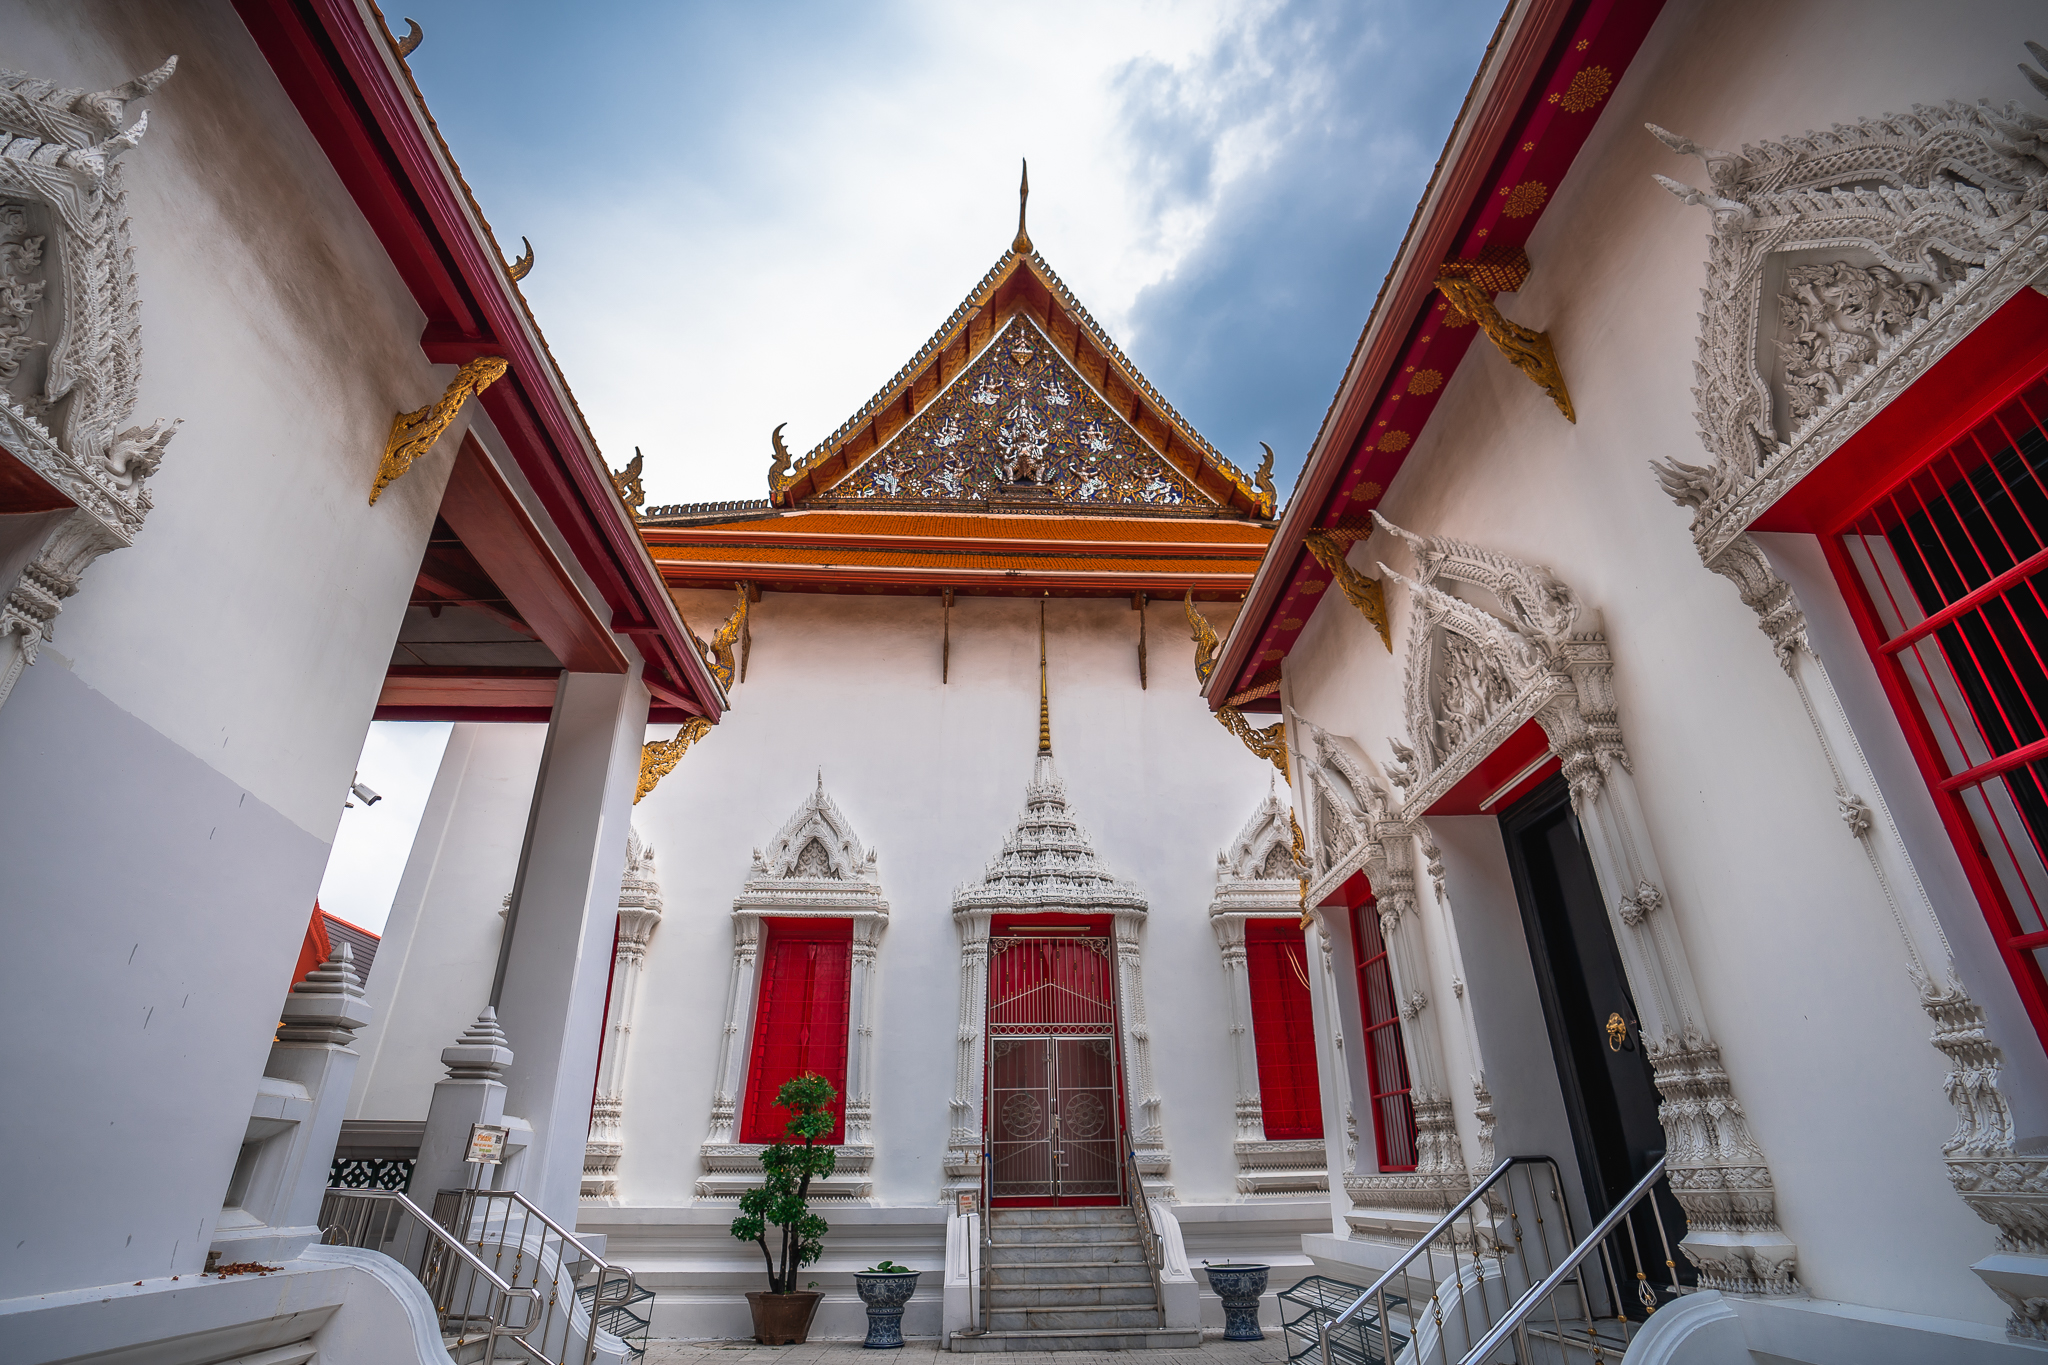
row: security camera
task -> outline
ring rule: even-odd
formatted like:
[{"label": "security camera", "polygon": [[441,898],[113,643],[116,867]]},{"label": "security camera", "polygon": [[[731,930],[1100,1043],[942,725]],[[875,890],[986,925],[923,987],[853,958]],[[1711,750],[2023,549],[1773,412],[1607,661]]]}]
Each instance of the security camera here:
[{"label": "security camera", "polygon": [[[350,793],[367,807],[373,805],[382,799],[381,795],[368,787],[359,780],[351,782]],[[353,808],[355,801],[345,800],[345,807]]]}]

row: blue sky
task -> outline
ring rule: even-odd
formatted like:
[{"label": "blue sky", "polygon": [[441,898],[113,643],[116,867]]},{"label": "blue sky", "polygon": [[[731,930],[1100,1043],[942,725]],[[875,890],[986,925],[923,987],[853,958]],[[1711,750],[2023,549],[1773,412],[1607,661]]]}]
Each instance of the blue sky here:
[{"label": "blue sky", "polygon": [[[1250,469],[1270,441],[1283,495],[1300,467],[1498,18],[1498,0],[1186,0],[1182,3],[865,4],[547,5],[516,0],[392,0],[394,29],[410,14],[427,34],[410,64],[463,171],[508,253],[529,237],[538,256],[524,290],[611,464],[643,447],[651,503],[761,497],[776,423],[799,455],[832,431],[894,373],[993,264],[1014,235],[1018,158],[1031,158],[1033,243],[1163,394],[1226,455]],[[383,925],[446,738],[446,726],[375,725],[360,776],[387,799],[345,811],[321,895],[328,910],[375,930]]]},{"label": "blue sky", "polygon": [[616,466],[643,446],[652,502],[763,496],[771,427],[784,420],[798,454],[823,438],[896,371],[993,263],[1014,232],[1018,158],[1032,159],[1031,233],[1038,248],[1170,401],[1232,459],[1255,465],[1262,438],[1277,449],[1283,490],[1301,464],[1498,17],[1498,0],[960,4],[559,5],[395,0],[390,21],[417,18],[427,37],[410,62],[446,137],[508,253],[528,236],[538,253],[525,290],[607,455]]}]

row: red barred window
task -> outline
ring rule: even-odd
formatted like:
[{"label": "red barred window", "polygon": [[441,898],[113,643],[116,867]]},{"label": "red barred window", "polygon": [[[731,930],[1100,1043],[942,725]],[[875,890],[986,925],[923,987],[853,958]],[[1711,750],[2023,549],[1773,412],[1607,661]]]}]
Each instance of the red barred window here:
[{"label": "red barred window", "polygon": [[1245,931],[1254,1043],[1265,1136],[1271,1140],[1321,1139],[1324,1131],[1315,1050],[1306,952],[1302,931],[1292,917],[1246,920]]},{"label": "red barred window", "polygon": [[1824,546],[1986,915],[1995,939],[2044,1044],[2048,1039],[2048,721],[2048,514],[2048,380],[2038,372],[1959,438],[1927,449],[1888,488],[1821,533]]},{"label": "red barred window", "polygon": [[1412,1171],[1416,1166],[1416,1134],[1397,998],[1375,901],[1369,900],[1352,911],[1361,1013],[1364,1019],[1368,1083],[1380,1171]]},{"label": "red barred window", "polygon": [[843,1099],[847,1068],[852,920],[844,917],[792,918],[765,919],[755,1027],[739,1141],[747,1143],[772,1143],[784,1137],[791,1114],[774,1103],[778,1090],[788,1080],[807,1071],[823,1075],[841,1095],[834,1109],[834,1128],[826,1141],[836,1144],[844,1140]]}]

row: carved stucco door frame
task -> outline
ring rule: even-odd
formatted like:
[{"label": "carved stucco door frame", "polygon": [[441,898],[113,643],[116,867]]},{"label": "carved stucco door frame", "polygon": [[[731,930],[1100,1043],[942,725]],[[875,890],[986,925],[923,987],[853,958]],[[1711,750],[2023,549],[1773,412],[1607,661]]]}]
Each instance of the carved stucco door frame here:
[{"label": "carved stucco door frame", "polygon": [[705,1173],[696,1186],[700,1198],[727,1202],[758,1182],[760,1145],[736,1141],[737,1121],[755,1023],[764,918],[846,917],[852,920],[843,1141],[834,1175],[812,1185],[825,1202],[871,1202],[875,1134],[872,1093],[875,989],[879,949],[889,918],[874,851],[864,851],[849,823],[819,782],[762,853],[755,849],[752,870],[733,908],[733,949],[718,1065],[708,1130],[700,1151]]}]

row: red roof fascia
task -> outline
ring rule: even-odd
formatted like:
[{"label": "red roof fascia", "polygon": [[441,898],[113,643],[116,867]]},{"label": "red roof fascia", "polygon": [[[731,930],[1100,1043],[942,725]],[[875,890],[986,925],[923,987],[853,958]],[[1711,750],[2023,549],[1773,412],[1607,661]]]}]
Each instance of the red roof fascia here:
[{"label": "red roof fascia", "polygon": [[[1547,205],[1607,103],[1575,115],[1561,112],[1560,98],[1579,71],[1600,65],[1617,85],[1661,8],[1663,0],[1529,0],[1511,6],[1482,66],[1316,440],[1242,611],[1232,628],[1205,694],[1214,710],[1284,655],[1326,594],[1329,576],[1303,549],[1303,538],[1314,529],[1370,526],[1367,514],[1398,472],[1479,329],[1440,327],[1434,285],[1442,262],[1525,244],[1542,211],[1508,219],[1505,195],[1528,179],[1543,184]],[[1403,377],[1418,368],[1434,369],[1445,382],[1429,393],[1404,392]],[[1397,431],[1410,437],[1395,450],[1380,449],[1382,436]],[[1380,489],[1352,496],[1366,484]]]},{"label": "red roof fascia", "polygon": [[423,125],[426,115],[397,80],[384,36],[353,0],[236,0],[237,11],[428,319],[421,348],[434,364],[461,363],[481,355],[503,355],[509,371],[481,400],[560,533],[613,612],[612,629],[633,638],[646,660],[645,681],[665,704],[717,718],[725,708],[722,695],[696,651],[622,503],[537,331],[531,327],[485,227],[468,213],[467,192]]}]

